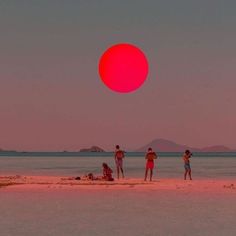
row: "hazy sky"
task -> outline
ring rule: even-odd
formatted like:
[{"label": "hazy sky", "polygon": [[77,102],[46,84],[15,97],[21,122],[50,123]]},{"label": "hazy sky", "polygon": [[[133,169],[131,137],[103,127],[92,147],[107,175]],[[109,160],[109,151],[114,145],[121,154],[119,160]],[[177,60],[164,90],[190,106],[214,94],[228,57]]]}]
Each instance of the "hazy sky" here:
[{"label": "hazy sky", "polygon": [[[96,144],[106,149],[112,149],[116,143],[128,149],[137,148],[158,137],[169,139],[180,143],[198,147],[216,144],[222,144],[236,149],[236,26],[236,0],[145,0],[120,0],[99,0],[95,1],[61,0],[0,0],[0,147],[6,149],[29,150],[76,150]],[[148,78],[145,83],[138,91],[128,94],[114,93],[102,84],[98,74],[98,62],[101,55],[109,46],[121,42],[126,42],[134,44],[142,49],[148,58],[150,69]]]}]

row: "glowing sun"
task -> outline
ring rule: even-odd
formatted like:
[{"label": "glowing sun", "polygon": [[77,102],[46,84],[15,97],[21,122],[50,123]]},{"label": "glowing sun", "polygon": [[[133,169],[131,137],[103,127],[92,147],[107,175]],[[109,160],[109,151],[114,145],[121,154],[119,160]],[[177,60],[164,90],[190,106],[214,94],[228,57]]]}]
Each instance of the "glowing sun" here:
[{"label": "glowing sun", "polygon": [[143,84],[147,77],[148,73],[148,62],[146,57],[142,51],[137,47],[133,45],[125,43],[117,44],[107,49],[103,54],[100,59],[99,64],[99,72],[101,79],[107,87],[114,91],[122,93],[126,93],[131,92],[136,90]]}]

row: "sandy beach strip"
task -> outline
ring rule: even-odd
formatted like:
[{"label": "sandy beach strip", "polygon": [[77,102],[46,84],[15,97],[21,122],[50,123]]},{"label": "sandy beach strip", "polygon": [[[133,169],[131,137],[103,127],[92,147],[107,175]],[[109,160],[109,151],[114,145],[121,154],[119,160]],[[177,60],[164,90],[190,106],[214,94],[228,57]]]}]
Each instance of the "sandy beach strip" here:
[{"label": "sandy beach strip", "polygon": [[188,236],[190,231],[192,236],[220,236],[224,235],[231,236],[236,236],[235,216],[236,208],[235,204],[236,188],[236,179],[200,179],[191,181],[174,178],[170,179],[156,179],[152,182],[144,182],[143,179],[129,178],[112,182],[75,180],[75,178],[55,176],[20,176],[0,176],[0,190],[1,210],[0,221],[2,235],[33,235],[37,236],[48,235],[69,235],[73,236],[82,235],[96,235],[100,236],[109,234],[116,235],[147,235],[154,236],[159,235]]},{"label": "sandy beach strip", "polygon": [[203,192],[211,192],[232,193],[236,194],[236,179],[220,179],[215,180],[209,179],[202,179],[190,181],[191,180],[173,179],[158,179],[151,182],[147,181],[143,181],[143,179],[129,178],[119,180],[111,181],[112,182],[93,180],[95,181],[81,180],[77,180],[72,177],[46,176],[21,176],[18,175],[14,176],[0,176],[0,191],[5,190],[5,191],[21,189],[22,190],[39,189],[43,190],[56,189],[74,190],[75,189],[86,189],[90,190],[94,189],[98,190],[107,189],[129,189],[131,188],[139,190],[161,190],[180,191]]}]

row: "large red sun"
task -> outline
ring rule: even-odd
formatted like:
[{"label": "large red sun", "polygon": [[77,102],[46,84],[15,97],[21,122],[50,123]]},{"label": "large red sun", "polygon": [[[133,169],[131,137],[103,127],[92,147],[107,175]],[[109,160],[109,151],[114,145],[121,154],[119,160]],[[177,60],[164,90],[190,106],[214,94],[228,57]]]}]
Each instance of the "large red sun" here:
[{"label": "large red sun", "polygon": [[143,84],[147,77],[148,73],[148,62],[143,52],[137,47],[133,45],[125,43],[121,43],[123,44],[118,44],[111,47],[107,49],[101,57],[99,63],[99,72],[101,79],[107,87],[114,91],[122,93],[126,93],[131,92],[136,90]]}]

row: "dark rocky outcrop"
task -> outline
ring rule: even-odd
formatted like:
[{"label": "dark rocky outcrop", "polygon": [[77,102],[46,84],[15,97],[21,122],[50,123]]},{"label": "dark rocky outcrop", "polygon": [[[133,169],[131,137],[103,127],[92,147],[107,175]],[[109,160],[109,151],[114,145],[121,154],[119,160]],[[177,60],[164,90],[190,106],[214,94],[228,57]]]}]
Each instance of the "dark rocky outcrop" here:
[{"label": "dark rocky outcrop", "polygon": [[80,152],[104,152],[106,151],[101,148],[97,146],[93,146],[89,148],[86,148],[80,149]]}]

